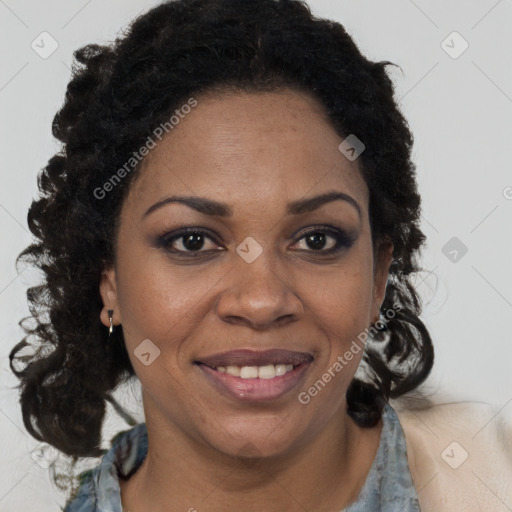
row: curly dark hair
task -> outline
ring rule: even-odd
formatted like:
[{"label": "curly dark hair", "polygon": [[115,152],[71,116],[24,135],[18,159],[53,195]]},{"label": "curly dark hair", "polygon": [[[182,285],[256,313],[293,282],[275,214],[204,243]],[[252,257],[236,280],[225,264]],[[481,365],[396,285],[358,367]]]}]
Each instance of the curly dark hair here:
[{"label": "curly dark hair", "polygon": [[[140,164],[113,188],[105,201],[94,194],[144,143],[148,136],[191,96],[213,91],[264,92],[293,89],[308,93],[321,101],[335,130],[342,138],[354,133],[366,146],[358,161],[369,191],[370,219],[373,244],[386,239],[395,244],[382,312],[394,308],[395,314],[366,347],[363,361],[371,371],[367,379],[354,378],[347,391],[348,413],[359,426],[372,427],[379,421],[385,402],[417,388],[427,377],[433,365],[433,348],[429,333],[420,319],[421,305],[411,281],[418,268],[417,257],[425,238],[419,227],[420,202],[411,155],[413,137],[394,99],[394,87],[385,69],[391,62],[371,62],[362,55],[341,24],[313,16],[307,4],[300,0],[173,0],[157,6],[135,20],[127,32],[108,45],[87,45],[74,52],[75,61],[64,104],[53,119],[52,132],[63,145],[38,175],[39,197],[33,201],[28,213],[28,225],[36,240],[17,257],[43,270],[44,282],[27,290],[30,314],[19,322],[26,336],[10,352],[11,369],[18,376],[24,424],[32,436],[73,457],[100,456],[101,430],[108,400],[112,401],[112,390],[135,375],[126,350],[121,327],[114,331],[113,342],[107,343],[108,332],[98,317],[103,306],[99,291],[101,271],[113,264],[121,206]],[[34,348],[32,355],[22,355],[27,345]]]}]

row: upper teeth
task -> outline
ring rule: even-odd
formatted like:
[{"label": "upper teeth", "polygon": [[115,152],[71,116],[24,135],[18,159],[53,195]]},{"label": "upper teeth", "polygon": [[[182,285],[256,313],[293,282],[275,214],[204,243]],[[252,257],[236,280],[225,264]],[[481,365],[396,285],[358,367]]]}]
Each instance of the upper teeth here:
[{"label": "upper teeth", "polygon": [[264,379],[271,379],[277,376],[280,376],[293,370],[293,364],[282,364],[270,365],[260,366],[245,366],[241,367],[237,366],[228,366],[226,367],[220,366],[215,369],[222,373],[226,373],[233,376],[239,377],[243,379],[253,379],[257,378]]}]

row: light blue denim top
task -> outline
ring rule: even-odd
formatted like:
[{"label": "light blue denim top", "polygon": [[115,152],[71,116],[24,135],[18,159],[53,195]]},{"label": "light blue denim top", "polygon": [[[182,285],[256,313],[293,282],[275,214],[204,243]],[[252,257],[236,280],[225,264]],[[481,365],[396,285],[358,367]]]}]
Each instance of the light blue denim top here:
[{"label": "light blue denim top", "polygon": [[[407,459],[405,438],[397,414],[390,405],[386,404],[383,413],[383,426],[379,447],[365,482],[356,501],[340,512],[420,512],[417,495],[410,473]],[[63,508],[64,512],[122,512],[118,473],[129,477],[139,468],[146,456],[148,449],[147,431],[145,423],[140,423],[130,430],[118,434],[112,441],[112,447],[103,457],[99,465],[93,469],[81,474],[81,483],[76,496]]]}]

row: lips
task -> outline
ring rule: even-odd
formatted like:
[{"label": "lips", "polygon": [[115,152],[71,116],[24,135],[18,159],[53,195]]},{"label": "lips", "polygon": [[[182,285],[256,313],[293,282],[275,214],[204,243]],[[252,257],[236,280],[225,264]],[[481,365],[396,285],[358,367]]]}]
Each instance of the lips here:
[{"label": "lips", "polygon": [[237,350],[216,354],[202,358],[196,362],[214,369],[219,367],[236,366],[242,367],[249,366],[288,365],[296,366],[314,361],[311,354],[304,352],[291,351],[282,349],[273,349],[264,351]]},{"label": "lips", "polygon": [[242,401],[262,402],[278,399],[298,386],[314,359],[310,353],[276,349],[263,351],[238,350],[216,354],[202,358],[195,362],[210,384],[224,395]]}]

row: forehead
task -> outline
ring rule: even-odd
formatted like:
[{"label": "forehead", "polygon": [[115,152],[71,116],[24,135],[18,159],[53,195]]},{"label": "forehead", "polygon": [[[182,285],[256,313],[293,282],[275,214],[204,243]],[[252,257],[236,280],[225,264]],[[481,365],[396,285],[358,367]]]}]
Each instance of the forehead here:
[{"label": "forehead", "polygon": [[288,202],[309,194],[337,189],[357,197],[363,209],[367,207],[367,188],[362,177],[357,161],[350,161],[337,149],[343,138],[338,135],[330,123],[320,102],[307,94],[291,90],[282,90],[277,92],[237,93],[197,96],[197,107],[180,119],[179,124],[150,151],[140,170],[140,174],[132,185],[129,196],[132,202],[157,201],[169,193],[181,193],[211,197],[221,197],[228,202],[248,204],[258,199],[270,202]]}]

